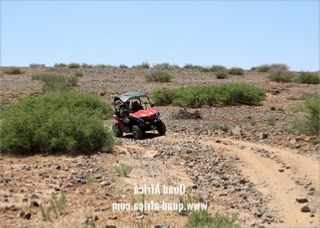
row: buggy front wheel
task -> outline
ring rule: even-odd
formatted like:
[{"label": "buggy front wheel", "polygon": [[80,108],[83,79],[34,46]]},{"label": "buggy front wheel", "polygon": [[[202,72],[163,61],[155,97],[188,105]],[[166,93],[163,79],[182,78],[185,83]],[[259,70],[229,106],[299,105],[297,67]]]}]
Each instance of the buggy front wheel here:
[{"label": "buggy front wheel", "polygon": [[112,130],[116,138],[117,137],[122,137],[123,135],[123,133],[121,129],[120,128],[120,127],[118,123],[114,123],[112,126]]},{"label": "buggy front wheel", "polygon": [[166,125],[161,121],[157,124],[156,128],[158,132],[160,135],[164,135],[166,132]]},{"label": "buggy front wheel", "polygon": [[143,137],[143,133],[140,127],[136,125],[133,125],[132,128],[132,132],[135,139],[141,139]]}]

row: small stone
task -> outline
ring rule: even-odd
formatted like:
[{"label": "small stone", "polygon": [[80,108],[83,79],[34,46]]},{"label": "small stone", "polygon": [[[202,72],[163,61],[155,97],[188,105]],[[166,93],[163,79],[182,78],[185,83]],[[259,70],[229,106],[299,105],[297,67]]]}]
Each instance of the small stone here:
[{"label": "small stone", "polygon": [[301,212],[307,213],[311,211],[309,207],[310,206],[305,206],[301,208]]},{"label": "small stone", "polygon": [[116,226],[112,225],[107,225],[103,228],[118,228]]},{"label": "small stone", "polygon": [[106,186],[112,184],[109,182],[103,181],[100,183],[100,186],[103,186],[101,187]]},{"label": "small stone", "polygon": [[39,207],[39,204],[35,201],[31,201],[29,205],[29,207]]},{"label": "small stone", "polygon": [[278,172],[284,172],[284,169],[282,168],[278,170],[280,171]]},{"label": "small stone", "polygon": [[306,198],[296,198],[296,201],[299,203],[307,203],[308,201],[308,199]]},{"label": "small stone", "polygon": [[25,212],[23,211],[19,211],[17,215],[17,217],[22,217],[23,218],[25,214]]},{"label": "small stone", "polygon": [[23,218],[29,220],[30,220],[31,216],[31,215],[30,211],[29,213],[24,214]]},{"label": "small stone", "polygon": [[112,220],[116,220],[117,218],[117,216],[109,216],[108,219]]},{"label": "small stone", "polygon": [[144,215],[139,215],[141,216],[138,216],[134,219],[139,220],[140,220],[144,218]]},{"label": "small stone", "polygon": [[78,224],[81,224],[79,225],[83,224],[87,224],[88,223],[88,219],[86,218],[80,218],[82,219],[78,219]]},{"label": "small stone", "polygon": [[61,170],[61,166],[59,164],[56,168],[56,170],[59,170],[57,171]]},{"label": "small stone", "polygon": [[158,224],[153,227],[155,228],[169,228],[169,226],[165,224]]}]

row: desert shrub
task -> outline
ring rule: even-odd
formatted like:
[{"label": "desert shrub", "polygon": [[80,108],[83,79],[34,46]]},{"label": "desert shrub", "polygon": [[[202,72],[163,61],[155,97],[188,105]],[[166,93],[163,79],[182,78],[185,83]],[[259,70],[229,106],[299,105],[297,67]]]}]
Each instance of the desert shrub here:
[{"label": "desert shrub", "polygon": [[182,215],[188,215],[192,210],[188,208],[188,205],[198,203],[200,199],[200,197],[199,195],[196,199],[192,199],[192,198],[189,194],[187,198],[183,198],[182,196],[179,196],[179,200],[178,204],[181,205],[183,205],[183,209],[178,211],[179,214]]},{"label": "desert shrub", "polygon": [[170,64],[168,63],[164,63],[160,64],[156,64],[152,67],[154,68],[159,69],[170,69]]},{"label": "desert shrub", "polygon": [[117,172],[119,176],[128,177],[128,176],[132,170],[132,167],[128,165],[124,164],[120,164],[120,166],[114,166],[115,171]]},{"label": "desert shrub", "polygon": [[196,69],[204,71],[207,69],[205,68],[204,67],[199,65],[186,64],[182,67],[185,69]]},{"label": "desert shrub", "polygon": [[212,65],[210,69],[211,72],[222,72],[220,71],[225,72],[227,70],[225,66],[219,65]]},{"label": "desert shrub", "polygon": [[21,68],[15,67],[11,67],[8,69],[3,70],[3,73],[13,75],[19,74],[23,74],[25,72],[20,69]]},{"label": "desert shrub", "polygon": [[63,67],[61,68],[66,67],[67,67],[67,64],[63,63],[57,63],[53,65],[55,66],[53,67]]},{"label": "desert shrub", "polygon": [[71,90],[72,90],[72,86],[76,85],[79,79],[75,76],[67,76],[56,74],[40,74],[36,75],[32,75],[32,79],[35,80],[39,80],[43,82],[44,82],[44,84],[42,88],[43,92],[50,92],[48,91],[57,92],[67,92]]},{"label": "desert shrub", "polygon": [[129,67],[123,64],[120,64],[119,68],[126,69],[124,68],[129,68]]},{"label": "desert shrub", "polygon": [[217,79],[223,79],[227,78],[227,72],[224,70],[219,70],[221,71],[216,71],[215,74]]},{"label": "desert shrub", "polygon": [[230,129],[228,125],[226,124],[220,125],[222,124],[215,123],[212,125],[212,129],[215,130],[221,130],[226,132]]},{"label": "desert shrub", "polygon": [[160,64],[155,64],[153,67],[153,68],[158,69],[177,69],[181,68],[177,65],[172,65],[168,63],[164,63]]},{"label": "desert shrub", "polygon": [[81,66],[83,68],[93,68],[93,65],[92,64],[82,63]]},{"label": "desert shrub", "polygon": [[156,105],[167,105],[172,104],[172,102],[175,96],[175,89],[163,88],[156,88],[151,95],[151,98]]},{"label": "desert shrub", "polygon": [[172,75],[165,71],[161,70],[155,70],[150,73],[151,74],[145,75],[145,78],[148,83],[149,82],[170,82],[173,77]]},{"label": "desert shrub", "polygon": [[103,147],[110,148],[113,144],[113,138],[110,132],[104,126],[103,120],[110,116],[112,111],[111,106],[107,104],[97,96],[93,94],[84,94],[73,91],[63,93],[48,93],[37,97],[31,96],[20,98],[18,103],[12,103],[4,105],[2,110],[1,147],[3,153],[14,153],[22,155],[41,153],[47,153],[51,154],[60,153],[65,153],[74,155],[81,153],[90,153],[95,152]]},{"label": "desert shrub", "polygon": [[76,63],[70,63],[69,65],[68,63],[68,68],[80,68],[80,64]]},{"label": "desert shrub", "polygon": [[148,69],[150,66],[148,62],[142,62],[142,64],[132,66],[132,68],[144,69]]},{"label": "desert shrub", "polygon": [[82,77],[83,76],[83,72],[77,71],[79,72],[75,72],[74,75],[74,76],[78,77]]},{"label": "desert shrub", "polygon": [[44,209],[41,203],[40,206],[40,207],[43,218],[46,220],[50,219],[50,215],[52,211],[53,212],[55,213],[57,217],[61,215],[63,213],[65,206],[67,202],[66,195],[65,197],[64,191],[61,191],[61,198],[58,200],[56,195],[55,192],[52,192],[51,194],[50,207],[47,208],[47,210]]},{"label": "desert shrub", "polygon": [[286,65],[282,64],[272,64],[270,68],[268,78],[270,81],[283,82],[291,82],[293,78],[293,77],[292,73],[288,72],[288,68]]},{"label": "desert shrub", "polygon": [[258,72],[268,72],[270,69],[271,68],[270,65],[266,64],[264,64],[257,67]]},{"label": "desert shrub", "polygon": [[268,118],[267,121],[268,125],[271,126],[275,126],[275,119],[273,118]]},{"label": "desert shrub", "polygon": [[[209,86],[202,86],[204,85],[197,86],[181,87],[171,92],[170,89],[159,89],[154,93],[154,97],[156,101],[162,101],[162,105],[168,104],[172,104],[184,107],[190,107],[197,108],[203,105],[224,105],[247,104],[257,104],[266,98],[265,92],[261,89],[257,87],[251,85],[245,84],[236,84],[225,84],[218,86],[213,85]],[[163,94],[170,94],[170,99]]]},{"label": "desert shrub", "polygon": [[233,75],[243,75],[244,74],[244,70],[242,68],[234,67],[232,69],[231,67],[228,71],[227,70],[228,74]]},{"label": "desert shrub", "polygon": [[212,214],[211,216],[206,210],[201,210],[197,211],[193,211],[188,217],[188,219],[185,225],[185,227],[189,228],[196,227],[220,228],[240,228],[240,221],[237,214],[232,214],[230,219],[229,216],[226,216],[220,215],[218,211],[213,218]]},{"label": "desert shrub", "polygon": [[303,102],[299,103],[288,108],[289,114],[294,114],[300,112],[304,113],[305,115],[301,117],[296,117],[292,124],[287,130],[291,132],[298,132],[308,134],[315,134],[315,135],[319,133],[320,125],[320,93],[317,93],[316,95],[311,98],[308,99]]},{"label": "desert shrub", "polygon": [[319,74],[310,72],[301,72],[299,76],[300,77],[298,77],[293,81],[298,83],[313,84],[318,84],[320,83],[320,79]]},{"label": "desert shrub", "polygon": [[37,64],[33,63],[28,65],[30,66],[28,67],[32,68],[45,67],[45,64]]}]

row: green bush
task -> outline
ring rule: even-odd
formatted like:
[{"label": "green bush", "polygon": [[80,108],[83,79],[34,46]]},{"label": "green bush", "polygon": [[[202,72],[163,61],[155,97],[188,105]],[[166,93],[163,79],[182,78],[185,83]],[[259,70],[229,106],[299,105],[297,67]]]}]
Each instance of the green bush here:
[{"label": "green bush", "polygon": [[234,75],[243,75],[244,74],[244,70],[241,68],[234,67],[232,68],[227,71],[229,73],[227,74]]},{"label": "green bush", "polygon": [[93,65],[92,64],[82,63],[81,66],[83,68],[93,68]]},{"label": "green bush", "polygon": [[126,69],[124,68],[128,68],[129,67],[123,64],[120,64],[119,68]]},{"label": "green bush", "polygon": [[267,64],[264,64],[257,67],[258,72],[269,72],[269,71],[271,67],[271,66]]},{"label": "green bush", "polygon": [[144,62],[141,64],[132,66],[132,68],[144,69],[148,69],[150,66],[148,62]]},{"label": "green bush", "polygon": [[44,82],[44,84],[42,88],[43,92],[67,92],[71,90],[72,90],[72,86],[75,86],[78,81],[79,80],[77,76],[68,76],[53,74],[40,74],[36,75],[32,75],[32,79],[35,80],[39,80],[43,82]]},{"label": "green bush", "polygon": [[296,117],[296,118],[293,122],[292,126],[287,129],[288,130],[292,132],[296,131],[297,132],[308,134],[312,134],[316,135],[319,133],[320,125],[320,93],[317,93],[316,95],[311,98],[306,100],[306,101],[299,103],[288,108],[289,113],[292,114],[299,112],[301,112],[305,113],[305,116],[300,117]]},{"label": "green bush", "polygon": [[75,71],[74,76],[78,77],[82,77],[83,76],[83,72],[78,72],[80,71],[76,72]]},{"label": "green bush", "polygon": [[288,68],[286,65],[282,64],[272,64],[270,68],[268,78],[270,81],[283,82],[290,82],[293,80],[293,76],[292,73],[288,72]]},{"label": "green bush", "polygon": [[177,65],[172,65],[168,63],[164,63],[160,64],[155,64],[153,67],[153,68],[158,69],[176,69],[181,68]]},{"label": "green bush", "polygon": [[163,88],[156,88],[151,95],[151,99],[153,100],[154,104],[159,105],[168,105],[172,104],[173,100],[175,96],[175,89]]},{"label": "green bush", "polygon": [[223,79],[227,78],[227,72],[224,70],[220,70],[222,71],[216,71],[215,74],[217,79]]},{"label": "green bush", "polygon": [[221,130],[227,132],[229,130],[229,126],[226,124],[220,125],[222,124],[214,123],[212,127],[213,130]]},{"label": "green bush", "polygon": [[265,92],[261,89],[257,87],[251,85],[243,84],[236,84],[225,84],[218,86],[213,85],[209,86],[197,86],[181,87],[177,89],[169,90],[171,89],[157,89],[153,94],[153,98],[157,104],[157,101],[163,105],[173,104],[184,107],[200,108],[203,105],[225,105],[248,104],[250,105],[259,103],[266,98]]},{"label": "green bush", "polygon": [[182,67],[185,69],[193,69],[204,70],[204,67],[203,67],[199,65],[186,64]]},{"label": "green bush", "polygon": [[32,68],[45,67],[45,64],[37,64],[33,63],[28,65],[30,66],[28,67]]},{"label": "green bush", "polygon": [[320,84],[320,78],[318,74],[317,73],[307,72],[301,72],[298,78],[297,78],[293,81],[299,83],[312,84]]},{"label": "green bush", "polygon": [[2,116],[1,141],[1,148],[3,153],[16,153],[22,155],[41,153],[51,153],[49,154],[61,153],[74,154],[95,152],[103,147],[110,148],[113,144],[113,139],[112,135],[104,126],[103,120],[110,116],[112,112],[111,106],[107,104],[97,96],[92,94],[83,94],[73,91],[63,93],[47,93],[43,96],[35,97],[31,96],[20,98],[18,103],[12,103],[3,105]]},{"label": "green bush", "polygon": [[267,122],[269,126],[275,126],[275,119],[273,118],[268,118]]},{"label": "green bush", "polygon": [[67,67],[67,65],[63,63],[58,63],[60,64],[57,63],[53,65],[55,66],[53,67],[63,67],[61,68],[66,67]]},{"label": "green bush", "polygon": [[69,65],[68,63],[68,68],[80,68],[80,64],[76,63],[70,63]]},{"label": "green bush", "polygon": [[225,66],[219,65],[212,65],[210,69],[211,72],[226,72],[227,70]]},{"label": "green bush", "polygon": [[25,72],[20,69],[21,68],[15,67],[11,67],[8,69],[3,70],[3,73],[13,75],[19,74],[23,74]]},{"label": "green bush", "polygon": [[120,166],[114,166],[115,171],[117,172],[119,176],[128,177],[128,176],[132,170],[132,167],[128,165],[124,164],[120,164]]},{"label": "green bush", "polygon": [[193,211],[189,216],[187,221],[185,225],[185,227],[189,228],[198,227],[219,228],[240,228],[240,221],[237,214],[232,214],[230,219],[228,216],[226,216],[220,215],[218,211],[213,218],[206,210],[201,210],[199,211]]},{"label": "green bush", "polygon": [[150,74],[146,75],[145,76],[146,81],[149,82],[170,82],[173,77],[172,75],[165,71],[161,70],[154,70],[156,71],[152,71]]}]

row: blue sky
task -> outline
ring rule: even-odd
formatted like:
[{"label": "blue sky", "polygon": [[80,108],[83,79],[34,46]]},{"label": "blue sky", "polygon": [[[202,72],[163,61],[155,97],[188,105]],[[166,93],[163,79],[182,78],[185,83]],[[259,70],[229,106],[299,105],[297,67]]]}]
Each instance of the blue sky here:
[{"label": "blue sky", "polygon": [[263,64],[284,63],[288,65],[290,70],[319,71],[319,1],[156,1],[41,1],[1,1],[1,66],[28,66],[33,63],[52,66],[56,63],[78,63],[116,65],[124,64],[130,66],[148,62],[150,66],[165,62],[178,65],[182,67],[186,64],[191,64],[204,66],[221,65],[228,67],[239,67],[246,69]]}]

